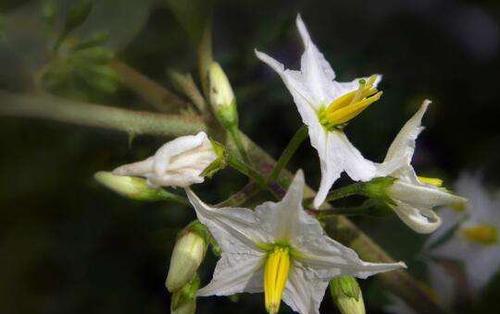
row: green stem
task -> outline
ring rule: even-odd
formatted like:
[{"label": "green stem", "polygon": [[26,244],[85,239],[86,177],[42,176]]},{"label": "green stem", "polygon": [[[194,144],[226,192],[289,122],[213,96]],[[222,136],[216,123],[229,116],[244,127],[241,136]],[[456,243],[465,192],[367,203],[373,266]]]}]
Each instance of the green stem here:
[{"label": "green stem", "polygon": [[228,154],[227,163],[232,167],[249,178],[255,181],[260,188],[265,189],[267,186],[266,182],[263,176],[262,176],[255,170],[248,165],[237,158],[233,155],[232,154]]},{"label": "green stem", "polygon": [[234,142],[239,153],[243,159],[246,163],[249,163],[249,159],[242,141],[240,136],[240,132],[237,126],[232,126],[232,127],[228,129],[229,134]]},{"label": "green stem", "polygon": [[316,215],[318,219],[323,219],[328,218],[332,216],[342,215],[346,216],[369,215],[370,215],[370,211],[368,211],[372,206],[371,204],[367,204],[365,203],[359,206],[347,207],[336,207],[330,210],[323,210],[321,211]]},{"label": "green stem", "polygon": [[332,190],[327,196],[325,202],[335,201],[336,200],[348,197],[354,195],[362,195],[364,192],[364,183],[355,183],[343,187],[341,188]]},{"label": "green stem", "polygon": [[280,176],[281,170],[285,168],[288,163],[302,143],[306,138],[308,134],[308,129],[304,124],[294,135],[278,160],[269,177],[267,182],[274,181]]},{"label": "green stem", "polygon": [[159,196],[165,201],[171,201],[177,203],[181,205],[187,206],[191,206],[190,203],[187,198],[167,191],[163,189],[162,188],[159,192]]}]

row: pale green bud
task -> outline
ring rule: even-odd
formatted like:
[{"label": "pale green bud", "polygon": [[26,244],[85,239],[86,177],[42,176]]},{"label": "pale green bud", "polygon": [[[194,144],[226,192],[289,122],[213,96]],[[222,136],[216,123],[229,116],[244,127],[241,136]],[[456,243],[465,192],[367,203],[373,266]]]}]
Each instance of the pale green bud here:
[{"label": "pale green bud", "polygon": [[192,280],[185,285],[179,290],[173,293],[171,300],[171,314],[194,314],[196,310],[196,294],[198,290],[200,282],[199,278],[196,274]]},{"label": "pale green bud", "polygon": [[210,103],[216,117],[223,126],[228,129],[238,125],[238,117],[236,101],[231,85],[226,75],[220,65],[216,62],[212,62],[209,68],[208,74],[209,82],[209,87]]},{"label": "pale green bud", "polygon": [[196,274],[196,272],[204,258],[207,248],[206,236],[201,229],[202,225],[198,222],[195,222],[182,231],[180,236],[178,238],[173,250],[166,282],[166,287],[171,293],[179,290],[193,279]]},{"label": "pale green bud", "polygon": [[330,292],[332,297],[338,308],[342,314],[366,314],[364,302],[361,290],[355,278],[351,276],[338,276],[330,281]]},{"label": "pale green bud", "polygon": [[149,186],[146,180],[141,178],[128,176],[115,175],[110,172],[100,171],[95,174],[94,177],[98,182],[117,193],[125,197],[136,200],[145,201],[152,201],[169,200],[184,203],[185,201],[180,197],[176,195],[159,188],[153,188]]}]

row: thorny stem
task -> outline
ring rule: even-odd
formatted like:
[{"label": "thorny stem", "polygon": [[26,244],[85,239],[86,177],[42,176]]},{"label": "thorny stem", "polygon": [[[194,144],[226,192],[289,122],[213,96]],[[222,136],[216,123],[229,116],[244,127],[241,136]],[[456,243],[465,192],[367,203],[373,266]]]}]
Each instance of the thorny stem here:
[{"label": "thorny stem", "polygon": [[306,138],[308,134],[308,128],[304,125],[295,133],[275,165],[272,171],[270,176],[268,177],[268,181],[275,181],[279,176],[281,172],[286,166],[293,156],[302,143]]},{"label": "thorny stem", "polygon": [[[74,103],[67,100],[58,100],[57,109],[65,106],[64,101],[70,106],[65,114],[53,114],[46,108],[45,104],[51,105],[51,101],[40,102],[39,97],[13,95],[1,91],[0,101],[9,104],[0,106],[0,114],[16,116],[27,116],[45,118],[78,124],[130,132],[129,128],[125,126],[123,122],[128,119],[119,119],[121,123],[107,121],[115,112],[126,115],[133,126],[136,134],[177,135],[192,133],[205,128],[198,119],[194,119],[188,127],[186,120],[182,123],[183,129],[172,128],[171,125],[173,116],[154,114],[135,113],[127,110],[105,107],[99,111],[105,114],[106,120],[95,114],[94,106],[77,106],[78,110],[74,113],[71,108]],[[385,287],[404,300],[411,306],[420,313],[444,313],[422,283],[418,282],[405,271],[399,270],[378,274],[378,278]],[[369,237],[365,234],[348,219],[342,216],[336,216],[329,220],[326,231],[346,245],[351,247],[365,260],[372,262],[394,263],[393,259]],[[275,162],[266,152],[242,134],[242,140],[248,149],[248,154],[255,163],[256,168],[263,173],[270,173]],[[279,179],[279,185],[287,186],[291,182],[292,174],[284,169],[283,174]],[[314,191],[306,185],[305,190],[305,197],[314,197]],[[277,187],[276,193],[284,194],[284,189]],[[27,101],[25,97],[29,98],[29,105],[23,105],[23,101]],[[248,190],[244,195],[252,195],[252,189]],[[241,198],[238,202],[242,202],[244,196],[235,193]],[[5,96],[10,96],[10,99],[5,100]],[[133,85],[133,79],[128,83]],[[159,126],[158,121],[164,121]],[[155,127],[150,127],[152,121]]]}]

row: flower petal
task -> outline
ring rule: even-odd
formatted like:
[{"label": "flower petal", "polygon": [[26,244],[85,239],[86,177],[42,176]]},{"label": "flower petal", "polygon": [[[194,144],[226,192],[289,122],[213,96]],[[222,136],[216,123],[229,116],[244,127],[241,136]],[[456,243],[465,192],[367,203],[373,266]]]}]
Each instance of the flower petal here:
[{"label": "flower petal", "polygon": [[363,279],[380,272],[390,271],[401,268],[407,268],[403,262],[393,263],[373,263],[362,261],[355,251],[328,237],[328,235],[319,236],[314,240],[309,240],[306,246],[301,246],[299,249],[301,253],[300,262],[308,268],[314,276],[322,280],[329,280],[335,276],[344,275],[350,275]]},{"label": "flower petal", "polygon": [[430,100],[424,100],[419,110],[407,121],[393,141],[387,152],[386,156],[382,164],[379,165],[377,171],[379,176],[384,176],[391,175],[395,177],[400,177],[399,173],[394,173],[395,170],[400,169],[406,172],[405,168],[412,168],[411,162],[415,149],[417,137],[424,128],[421,125],[422,118],[431,102]]},{"label": "flower petal", "polygon": [[259,228],[260,222],[252,210],[244,208],[234,208],[230,207],[224,208],[213,208],[203,202],[188,188],[185,189],[190,202],[195,209],[197,216],[201,223],[207,226],[212,235],[220,246],[224,253],[247,254],[260,256],[263,252],[258,248],[257,243],[267,243],[272,242],[268,235]]},{"label": "flower petal", "polygon": [[137,176],[146,177],[153,172],[153,168],[154,158],[150,157],[144,160],[132,163],[121,166],[113,170],[113,174],[118,175]]},{"label": "flower petal", "polygon": [[216,295],[220,296],[231,295],[237,293],[245,292],[254,293],[263,291],[263,273],[264,253],[260,256],[244,254],[227,254],[223,253],[216,266],[211,282],[206,286],[199,290],[197,296],[205,296]]},{"label": "flower petal", "polygon": [[402,180],[397,180],[388,188],[388,193],[391,198],[416,207],[426,208],[431,209],[438,206],[450,206],[462,204],[467,201],[465,198],[455,195],[445,189],[425,184],[406,182]]},{"label": "flower petal", "polygon": [[421,233],[431,233],[437,229],[441,224],[441,219],[432,209],[418,208],[405,203],[396,201],[396,206],[393,207],[393,209],[400,219],[409,227],[416,232]]},{"label": "flower petal", "polygon": [[313,204],[317,209],[324,201],[330,189],[334,183],[340,176],[341,172],[345,170],[352,180],[357,181],[367,181],[372,179],[376,173],[376,167],[372,162],[364,158],[360,152],[352,145],[346,136],[342,131],[332,131],[328,132],[324,135],[318,132],[314,133],[314,130],[310,130],[311,145],[315,147],[319,154],[322,178],[319,189]]},{"label": "flower petal", "polygon": [[312,41],[305,25],[300,15],[298,15],[296,19],[296,24],[305,48],[301,58],[301,72],[304,84],[305,84],[315,97],[318,104],[327,104],[340,95],[336,93],[333,81],[335,78],[335,74],[329,63],[326,60]]},{"label": "flower petal", "polygon": [[264,232],[270,235],[275,240],[289,240],[300,235],[301,230],[300,225],[302,221],[300,218],[303,215],[307,215],[304,211],[302,206],[304,186],[304,176],[302,170],[298,170],[286,194],[281,201],[276,203],[272,202],[266,202],[260,205],[255,208],[255,213],[259,221],[259,227]]},{"label": "flower petal", "polygon": [[154,170],[156,174],[160,176],[164,174],[172,161],[170,160],[177,155],[184,153],[196,148],[203,144],[203,142],[208,141],[208,136],[204,132],[200,132],[195,135],[190,135],[179,137],[165,144],[157,150],[154,156]]},{"label": "flower petal", "polygon": [[283,296],[283,301],[293,309],[293,310],[302,314],[319,314],[319,308],[327,287],[328,285],[328,281],[322,281],[306,275],[306,271],[300,264],[294,263],[294,264],[290,272]]}]

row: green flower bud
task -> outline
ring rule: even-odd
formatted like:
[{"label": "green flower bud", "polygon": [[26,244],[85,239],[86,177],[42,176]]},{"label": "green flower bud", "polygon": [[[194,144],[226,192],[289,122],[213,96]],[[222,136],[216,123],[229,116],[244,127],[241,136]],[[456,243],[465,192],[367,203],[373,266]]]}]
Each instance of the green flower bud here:
[{"label": "green flower bud", "polygon": [[216,62],[213,62],[209,68],[208,76],[209,80],[209,89],[210,101],[214,114],[222,125],[227,129],[233,128],[238,125],[238,117],[236,101],[231,85],[226,75],[220,65]]},{"label": "green flower bud", "polygon": [[100,171],[95,174],[94,177],[98,182],[117,193],[123,196],[134,200],[145,201],[151,201],[170,200],[185,203],[183,199],[177,195],[168,192],[162,189],[150,187],[145,179],[135,177],[115,175],[110,172]]},{"label": "green flower bud", "polygon": [[330,292],[332,297],[338,308],[342,314],[366,314],[365,307],[361,290],[355,278],[351,276],[338,276],[330,281]]},{"label": "green flower bud", "polygon": [[196,310],[196,294],[199,287],[200,280],[199,280],[198,276],[193,276],[195,277],[178,291],[174,292],[172,296],[171,307],[171,314],[194,314]]},{"label": "green flower bud", "polygon": [[178,238],[173,250],[170,262],[170,265],[166,281],[166,287],[171,293],[179,290],[193,279],[196,274],[196,272],[204,258],[207,248],[206,234],[204,230],[204,226],[200,223],[196,221],[184,229]]}]

